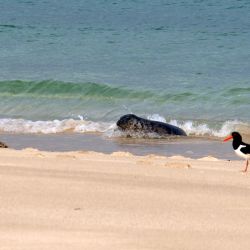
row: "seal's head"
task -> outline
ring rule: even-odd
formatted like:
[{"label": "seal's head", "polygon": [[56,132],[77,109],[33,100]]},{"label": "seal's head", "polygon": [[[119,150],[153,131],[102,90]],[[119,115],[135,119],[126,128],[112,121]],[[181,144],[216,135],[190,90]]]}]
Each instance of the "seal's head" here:
[{"label": "seal's head", "polygon": [[135,128],[138,124],[138,117],[136,115],[130,114],[129,114],[122,116],[117,122],[117,126],[122,130],[129,130]]}]

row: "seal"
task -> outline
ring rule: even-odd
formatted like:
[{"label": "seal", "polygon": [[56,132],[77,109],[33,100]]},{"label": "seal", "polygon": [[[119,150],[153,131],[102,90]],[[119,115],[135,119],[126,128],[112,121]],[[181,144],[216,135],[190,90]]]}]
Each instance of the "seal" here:
[{"label": "seal", "polygon": [[176,126],[174,126],[170,124],[162,122],[150,120],[139,117],[133,114],[127,114],[123,116],[116,123],[119,130],[126,132],[141,132],[146,134],[150,133],[154,133],[160,136],[164,136],[175,135],[185,136],[187,135],[184,130]]}]

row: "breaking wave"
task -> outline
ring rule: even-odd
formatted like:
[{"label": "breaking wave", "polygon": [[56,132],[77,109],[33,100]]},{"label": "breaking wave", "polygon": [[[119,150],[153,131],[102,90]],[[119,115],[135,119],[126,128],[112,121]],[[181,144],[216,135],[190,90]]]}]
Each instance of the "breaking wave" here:
[{"label": "breaking wave", "polygon": [[[123,136],[125,135],[117,131],[116,122],[97,122],[85,120],[79,115],[79,119],[66,119],[62,120],[40,121],[34,121],[22,119],[10,119],[8,118],[0,119],[0,132],[9,133],[38,134],[71,133],[102,133],[109,137]],[[249,134],[250,128],[250,124],[241,122],[236,120],[232,121],[227,121],[222,123],[212,124],[208,124],[204,122],[196,121],[182,121],[171,119],[173,120],[166,121],[165,118],[158,115],[151,115],[146,118],[153,120],[170,123],[183,129],[188,135],[197,136],[204,136],[223,137],[235,130],[241,132],[245,134]],[[134,134],[135,137],[140,137],[139,133],[138,135]],[[155,135],[149,135],[149,137],[155,137]]]}]

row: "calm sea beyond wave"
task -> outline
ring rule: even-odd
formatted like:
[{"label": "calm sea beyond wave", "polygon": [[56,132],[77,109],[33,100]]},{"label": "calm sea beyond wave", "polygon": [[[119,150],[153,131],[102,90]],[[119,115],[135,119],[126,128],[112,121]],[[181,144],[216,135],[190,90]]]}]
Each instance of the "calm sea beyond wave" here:
[{"label": "calm sea beyond wave", "polygon": [[246,0],[223,0],[219,1],[187,0],[182,1],[172,0],[129,0],[125,1],[115,0],[87,0],[55,1],[15,0],[1,1],[0,18],[0,131],[15,133],[101,132],[110,135],[115,129],[115,123],[123,114],[132,113],[150,119],[167,122],[181,127],[190,135],[223,136],[236,129],[250,135],[250,2]]}]

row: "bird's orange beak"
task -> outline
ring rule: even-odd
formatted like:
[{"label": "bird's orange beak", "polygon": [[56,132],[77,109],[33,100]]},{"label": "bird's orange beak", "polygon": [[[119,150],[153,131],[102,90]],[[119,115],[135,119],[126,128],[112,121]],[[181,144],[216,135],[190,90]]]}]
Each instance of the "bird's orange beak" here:
[{"label": "bird's orange beak", "polygon": [[225,142],[233,138],[233,136],[231,135],[227,137],[222,141]]}]

